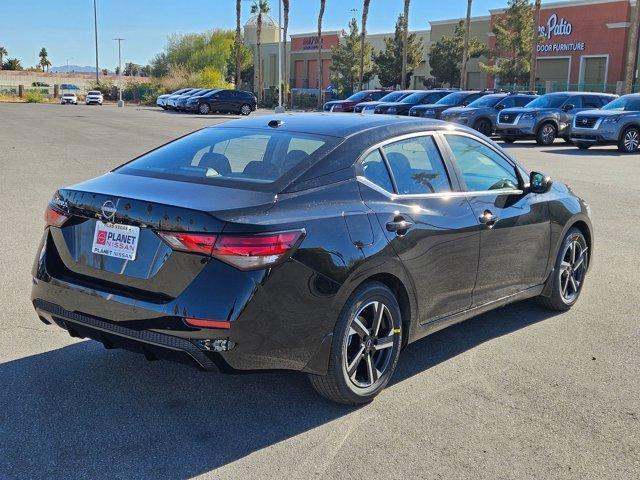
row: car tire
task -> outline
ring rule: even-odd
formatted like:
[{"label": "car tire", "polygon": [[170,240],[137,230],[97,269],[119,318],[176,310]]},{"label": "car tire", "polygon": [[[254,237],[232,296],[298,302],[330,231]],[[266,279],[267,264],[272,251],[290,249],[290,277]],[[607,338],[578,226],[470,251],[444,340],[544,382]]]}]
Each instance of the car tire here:
[{"label": "car tire", "polygon": [[581,231],[576,228],[571,228],[565,236],[558,252],[554,268],[549,277],[545,286],[545,290],[549,289],[547,296],[539,296],[538,301],[545,308],[557,311],[565,311],[569,309],[577,302],[583,287],[589,260],[588,246],[585,238]]},{"label": "car tire", "polygon": [[625,153],[634,153],[640,149],[640,129],[637,127],[629,127],[625,129],[620,138],[618,144],[618,151]]},{"label": "car tire", "polygon": [[538,129],[536,133],[536,141],[538,145],[547,146],[551,145],[555,141],[557,134],[557,130],[554,124],[550,122],[544,122]]},{"label": "car tire", "polygon": [[243,104],[240,108],[240,114],[244,116],[248,116],[251,112],[252,111],[251,106],[247,104]]},{"label": "car tire", "polygon": [[[353,293],[343,308],[334,329],[333,338],[326,375],[309,375],[310,383],[320,395],[334,402],[349,405],[361,405],[370,402],[385,388],[393,374],[397,364],[402,343],[402,322],[401,313],[396,297],[386,285],[378,282],[366,282]],[[374,321],[380,306],[384,306],[378,328],[378,333],[374,332]]]},{"label": "car tire", "polygon": [[489,137],[492,133],[492,127],[491,122],[485,119],[481,119],[477,121],[474,124],[473,128],[480,133],[487,137]]},{"label": "car tire", "polygon": [[507,144],[511,144],[515,143],[515,138],[511,137],[501,137],[501,141]]},{"label": "car tire", "polygon": [[577,142],[574,144],[576,145],[578,149],[585,150],[589,149],[591,147],[591,143]]},{"label": "car tire", "polygon": [[198,106],[198,113],[202,115],[208,115],[211,111],[210,105],[209,104],[205,102],[206,103],[200,103]]}]

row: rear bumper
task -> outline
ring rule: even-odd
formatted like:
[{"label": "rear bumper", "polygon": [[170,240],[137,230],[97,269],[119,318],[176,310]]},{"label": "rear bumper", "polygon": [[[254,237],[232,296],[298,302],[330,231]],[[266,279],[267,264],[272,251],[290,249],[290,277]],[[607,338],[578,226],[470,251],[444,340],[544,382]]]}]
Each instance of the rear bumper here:
[{"label": "rear bumper", "polygon": [[[242,272],[216,260],[209,261],[188,285],[168,298],[142,297],[139,292],[122,290],[105,281],[88,281],[84,276],[65,270],[52,242],[48,241],[49,233],[45,232],[32,272],[33,277],[31,299],[39,317],[66,329],[73,335],[87,337],[101,342],[108,347],[113,346],[144,353],[147,357],[171,359],[193,364],[209,371],[213,362],[220,371],[251,370],[294,370],[320,374],[326,371],[327,347],[337,314],[332,296],[321,296],[309,290],[309,278],[314,278],[314,271],[293,259],[272,269],[267,277],[263,271]],[[230,321],[230,329],[192,327],[185,322],[185,317]],[[217,341],[233,342],[232,348],[212,350],[206,346]],[[202,359],[209,356],[209,363]]]},{"label": "rear bumper", "polygon": [[67,330],[72,337],[89,338],[101,342],[107,348],[121,348],[143,354],[150,360],[165,359],[193,365],[203,370],[210,371],[227,371],[232,369],[214,352],[203,352],[193,343],[185,339],[146,330],[138,331],[85,315],[68,311],[53,303],[39,299],[34,299],[33,304],[40,319],[46,323],[53,323]]}]

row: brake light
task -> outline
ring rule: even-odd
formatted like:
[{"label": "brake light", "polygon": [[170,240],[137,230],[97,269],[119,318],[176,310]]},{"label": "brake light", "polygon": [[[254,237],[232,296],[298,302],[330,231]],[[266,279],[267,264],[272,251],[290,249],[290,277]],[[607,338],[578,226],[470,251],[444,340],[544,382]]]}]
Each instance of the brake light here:
[{"label": "brake light", "polygon": [[157,232],[173,249],[212,256],[241,270],[252,270],[266,268],[274,265],[290,255],[305,234],[303,230],[290,231],[264,234],[246,235],[223,235],[197,234],[174,232]]},{"label": "brake light", "polygon": [[183,251],[207,255],[211,255],[212,249],[217,237],[216,235],[204,234],[197,234],[174,232],[157,232],[173,249]]},{"label": "brake light", "polygon": [[219,236],[211,255],[241,270],[249,270],[265,268],[277,263],[289,254],[292,249],[296,246],[303,235],[303,231],[291,231],[270,234],[243,236],[237,235]]},{"label": "brake light", "polygon": [[60,227],[70,218],[67,214],[54,205],[50,203],[47,207],[45,211],[45,220],[46,226],[51,226]]}]

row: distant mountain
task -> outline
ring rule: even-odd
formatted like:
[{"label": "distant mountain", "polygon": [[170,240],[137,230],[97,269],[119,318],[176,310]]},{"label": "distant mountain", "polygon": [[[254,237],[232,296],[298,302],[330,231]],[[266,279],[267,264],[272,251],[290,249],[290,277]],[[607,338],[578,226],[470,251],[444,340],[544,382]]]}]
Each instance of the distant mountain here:
[{"label": "distant mountain", "polygon": [[96,68],[92,66],[64,65],[61,66],[51,67],[48,71],[55,73],[95,73]]}]

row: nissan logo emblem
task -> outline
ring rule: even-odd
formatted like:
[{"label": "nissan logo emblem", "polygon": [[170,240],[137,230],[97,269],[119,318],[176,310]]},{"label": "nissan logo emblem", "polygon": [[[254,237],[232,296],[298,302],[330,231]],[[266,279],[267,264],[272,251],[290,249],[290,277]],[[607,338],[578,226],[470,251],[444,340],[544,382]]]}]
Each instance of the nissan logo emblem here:
[{"label": "nissan logo emblem", "polygon": [[105,220],[110,221],[113,219],[117,210],[115,205],[112,201],[108,200],[103,203],[103,204],[101,208],[102,215]]}]

